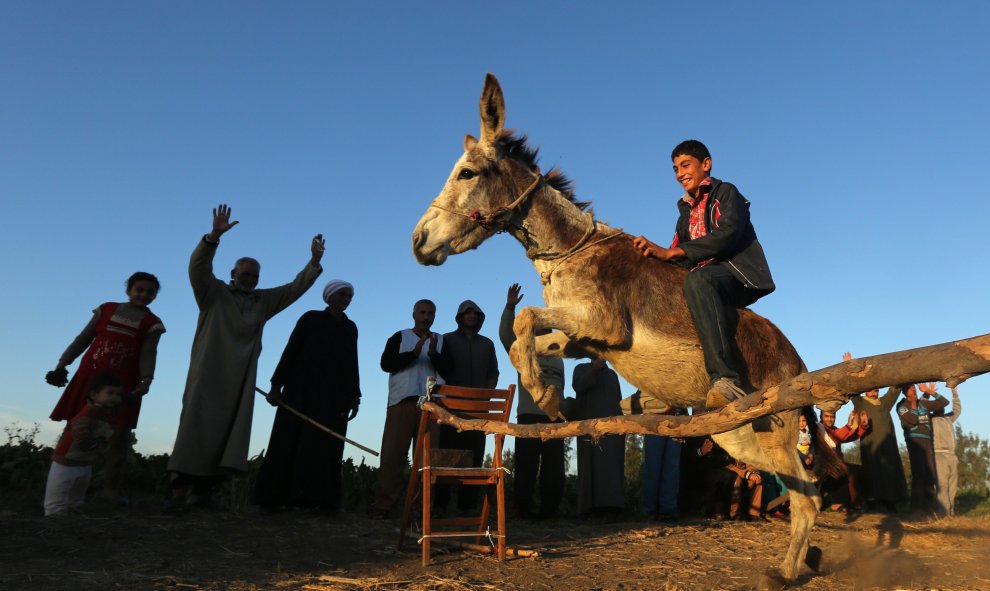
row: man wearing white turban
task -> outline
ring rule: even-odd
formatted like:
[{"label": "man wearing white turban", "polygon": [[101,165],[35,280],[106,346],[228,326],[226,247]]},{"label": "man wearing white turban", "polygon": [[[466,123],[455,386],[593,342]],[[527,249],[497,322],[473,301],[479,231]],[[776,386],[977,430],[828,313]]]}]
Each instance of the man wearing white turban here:
[{"label": "man wearing white turban", "polygon": [[[353,298],[354,290],[350,283],[335,278],[322,291],[326,309],[307,311],[297,322],[273,375],[268,399],[272,406],[282,402],[342,435],[346,435],[348,422],[357,415],[361,396],[357,352],[358,329],[344,312]],[[265,458],[260,470],[254,492],[254,503],[270,509],[284,506],[301,507],[316,507],[332,513],[340,508],[344,442],[314,428],[284,408],[279,408],[276,414]]]}]

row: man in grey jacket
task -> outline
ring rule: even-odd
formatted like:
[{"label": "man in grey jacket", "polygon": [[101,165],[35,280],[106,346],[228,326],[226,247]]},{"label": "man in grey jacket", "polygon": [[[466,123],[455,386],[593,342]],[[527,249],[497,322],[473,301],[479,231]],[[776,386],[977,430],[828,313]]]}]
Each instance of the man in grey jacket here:
[{"label": "man in grey jacket", "polygon": [[[946,413],[944,408],[932,416],[933,441],[937,481],[936,510],[940,516],[954,516],[954,505],[958,484],[958,459],[956,453],[956,442],[954,428],[954,424],[961,414],[961,404],[956,387],[950,388],[952,395],[952,408],[951,412]],[[934,383],[918,384],[925,396],[934,397],[938,396]]]},{"label": "man in grey jacket", "polygon": [[[443,335],[442,367],[438,368],[447,385],[480,388],[496,388],[499,375],[495,347],[492,340],[479,334],[486,316],[477,304],[470,300],[465,300],[460,304],[455,319],[458,329]],[[481,467],[485,453],[485,433],[478,431],[459,432],[451,426],[441,426],[439,436],[439,448],[471,450],[472,466]],[[473,511],[478,503],[478,487],[461,487],[458,496],[457,508],[463,512]],[[450,486],[438,486],[435,490],[435,509],[442,514],[450,498]]]}]

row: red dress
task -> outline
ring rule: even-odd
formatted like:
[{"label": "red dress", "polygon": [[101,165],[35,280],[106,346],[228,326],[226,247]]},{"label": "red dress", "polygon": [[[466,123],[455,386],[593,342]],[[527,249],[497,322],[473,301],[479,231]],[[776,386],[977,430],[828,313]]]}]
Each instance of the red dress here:
[{"label": "red dress", "polygon": [[125,400],[116,419],[119,424],[133,429],[136,425],[141,403],[140,398],[127,396],[139,384],[139,355],[144,338],[151,333],[165,331],[162,321],[148,309],[140,320],[133,320],[116,313],[120,303],[103,303],[99,308],[100,314],[95,330],[94,340],[82,357],[78,368],[50,416],[53,421],[70,420],[85,408],[88,398],[88,385],[92,377],[106,371],[112,371],[120,377],[125,395]]}]

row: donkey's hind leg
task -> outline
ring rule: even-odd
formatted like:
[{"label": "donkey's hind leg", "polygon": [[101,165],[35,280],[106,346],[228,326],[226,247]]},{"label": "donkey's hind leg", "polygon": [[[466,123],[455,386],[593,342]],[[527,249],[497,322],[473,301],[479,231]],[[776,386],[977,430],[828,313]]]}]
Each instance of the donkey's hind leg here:
[{"label": "donkey's hind leg", "polygon": [[820,502],[820,496],[809,474],[801,461],[796,449],[798,410],[776,414],[782,421],[771,421],[771,431],[758,434],[760,443],[778,475],[789,490],[791,507],[791,537],[787,551],[778,571],[774,568],[766,574],[760,586],[764,588],[779,588],[779,583],[793,583],[797,577],[802,561],[810,557],[809,565],[817,567],[817,561],[820,557],[816,549],[815,556],[808,557],[810,533],[816,519]]}]

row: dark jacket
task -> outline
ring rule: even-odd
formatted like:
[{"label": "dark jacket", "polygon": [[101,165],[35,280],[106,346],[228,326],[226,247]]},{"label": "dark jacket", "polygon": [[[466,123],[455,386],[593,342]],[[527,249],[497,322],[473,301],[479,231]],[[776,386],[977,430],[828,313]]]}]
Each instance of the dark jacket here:
[{"label": "dark jacket", "polygon": [[462,327],[462,317],[469,308],[478,312],[480,319],[477,329],[480,330],[485,318],[484,312],[471,300],[465,300],[459,307],[455,318],[459,329],[443,335],[444,341],[442,367],[436,367],[448,385],[481,388],[496,388],[499,373],[494,343],[488,338]]},{"label": "dark jacket", "polygon": [[681,198],[678,202],[680,216],[677,222],[675,239],[672,246],[679,246],[687,255],[681,262],[690,267],[713,256],[718,263],[728,269],[744,286],[754,291],[752,302],[772,292],[775,287],[765,256],[750,219],[749,208],[750,202],[744,198],[735,186],[712,177],[712,184],[706,210],[707,236],[691,240],[689,232],[691,206]]}]

